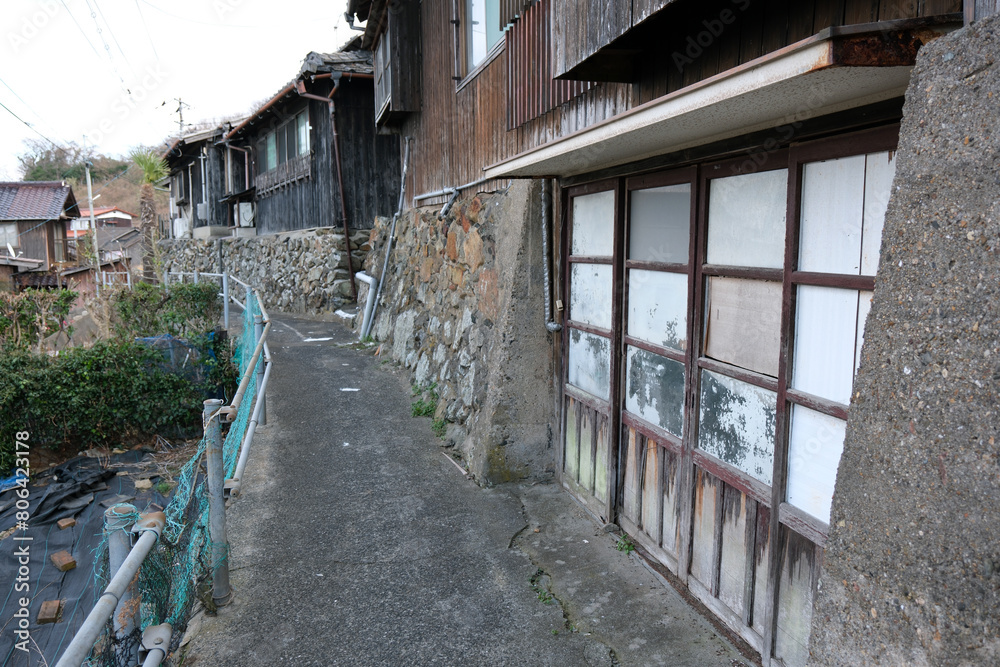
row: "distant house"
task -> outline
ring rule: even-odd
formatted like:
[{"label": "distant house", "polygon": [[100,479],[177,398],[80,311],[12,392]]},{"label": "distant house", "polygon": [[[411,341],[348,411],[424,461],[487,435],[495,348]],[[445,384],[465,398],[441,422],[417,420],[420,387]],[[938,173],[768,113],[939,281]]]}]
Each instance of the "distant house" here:
[{"label": "distant house", "polygon": [[170,238],[207,238],[230,235],[229,229],[230,221],[221,201],[224,178],[224,150],[218,145],[224,132],[223,126],[191,133],[174,141],[162,156],[169,168],[170,204],[170,224],[168,234]]},{"label": "distant house", "polygon": [[327,54],[309,53],[296,77],[248,118],[225,135],[225,201],[235,225],[242,228],[255,227],[257,235],[317,227],[348,225],[351,229],[371,229],[375,217],[391,215],[399,183],[399,136],[377,135],[374,122],[374,81],[371,51],[347,51]]},{"label": "distant house", "polygon": [[0,290],[12,290],[16,285],[14,276],[20,272],[36,270],[42,264],[41,260],[35,260],[22,257],[9,257],[6,250],[0,250]]},{"label": "distant house", "polygon": [[43,273],[68,260],[66,239],[68,225],[79,216],[79,209],[71,187],[64,182],[56,181],[39,181],[35,182],[0,182],[0,248],[6,249],[8,245],[15,251],[15,256],[40,261],[38,267],[31,270]]},{"label": "distant house", "polygon": [[[126,211],[116,206],[94,208],[93,212],[94,222],[98,228],[110,227],[125,228],[131,228],[137,215]],[[67,233],[67,238],[74,239],[90,230],[90,209],[80,208],[80,217],[72,220]]]}]

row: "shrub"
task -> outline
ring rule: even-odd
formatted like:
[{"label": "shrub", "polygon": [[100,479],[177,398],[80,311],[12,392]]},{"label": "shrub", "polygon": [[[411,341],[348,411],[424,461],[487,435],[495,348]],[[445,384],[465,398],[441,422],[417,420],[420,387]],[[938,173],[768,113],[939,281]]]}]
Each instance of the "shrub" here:
[{"label": "shrub", "polygon": [[118,445],[141,436],[160,433],[167,429],[177,431],[197,427],[205,389],[160,368],[161,358],[157,351],[129,341],[102,341],[89,348],[69,348],[55,358],[19,350],[0,356],[0,420],[0,470],[8,469],[13,461],[14,434],[19,431],[30,432],[32,446],[57,449],[68,444],[81,448],[106,445]]}]

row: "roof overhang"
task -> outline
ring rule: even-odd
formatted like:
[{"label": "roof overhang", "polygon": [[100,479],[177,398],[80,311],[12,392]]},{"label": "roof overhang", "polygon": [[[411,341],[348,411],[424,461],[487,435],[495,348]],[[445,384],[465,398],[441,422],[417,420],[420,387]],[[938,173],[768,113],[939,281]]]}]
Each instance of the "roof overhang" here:
[{"label": "roof overhang", "polygon": [[827,29],[815,36],[642,105],[587,128],[526,151],[484,169],[484,178],[535,177],[568,177],[731,138],[761,130],[797,123],[809,119],[900,97],[905,93],[918,47],[946,31],[942,29],[890,34],[892,43],[887,45],[886,33],[865,32],[856,28]]}]

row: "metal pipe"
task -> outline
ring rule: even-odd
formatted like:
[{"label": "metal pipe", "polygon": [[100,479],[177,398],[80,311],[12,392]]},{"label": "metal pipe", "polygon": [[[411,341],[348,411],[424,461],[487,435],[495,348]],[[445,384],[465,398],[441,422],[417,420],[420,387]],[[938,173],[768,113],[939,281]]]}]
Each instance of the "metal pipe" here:
[{"label": "metal pipe", "polygon": [[394,238],[396,223],[401,213],[404,204],[406,179],[408,168],[408,160],[411,137],[404,137],[405,143],[400,192],[397,209],[393,217],[387,241],[386,250],[380,277],[377,286],[371,319],[374,319],[380,294],[385,283],[385,278]]},{"label": "metal pipe", "polygon": [[221,607],[229,603],[233,594],[229,580],[228,552],[229,548],[226,530],[224,484],[225,477],[221,423],[219,419],[219,410],[222,405],[222,399],[206,399],[204,403],[203,421],[206,446],[207,476],[209,507],[209,529],[211,548],[211,566],[213,587],[212,598],[216,605]]},{"label": "metal pipe", "polygon": [[419,195],[414,197],[415,202],[419,200],[428,199],[434,197],[446,195],[450,195],[456,192],[470,188],[495,179],[495,177],[484,177],[474,181],[461,185]]},{"label": "metal pipe", "polygon": [[[257,372],[257,395],[256,399],[259,406],[261,415],[260,422],[262,425],[266,425],[266,402],[262,384],[265,363],[260,363],[260,367]],[[263,331],[263,315],[254,315],[254,337],[255,343],[260,343]]]},{"label": "metal pipe", "polygon": [[[131,537],[127,531],[133,523],[138,511],[134,505],[123,503],[112,506],[104,512],[104,532],[108,543],[109,576],[116,574],[127,558],[131,549]],[[138,606],[132,604],[133,595],[131,590],[126,590],[120,597],[112,617],[115,638],[119,646],[129,647],[127,655],[123,656],[130,663],[136,661],[136,647],[124,641],[128,636],[132,634],[137,625]]]},{"label": "metal pipe", "polygon": [[553,333],[560,331],[563,327],[552,319],[551,302],[550,250],[551,240],[551,184],[549,179],[543,179],[541,191],[541,216],[543,251],[544,309],[545,327],[548,332]]},{"label": "metal pipe", "polygon": [[228,422],[232,422],[235,418],[244,395],[248,386],[251,375],[249,369],[255,368],[263,348],[263,343],[270,330],[271,324],[269,318],[265,318],[265,324],[260,341],[255,348],[248,366],[248,371],[244,374],[233,400],[229,406],[220,409],[221,416]]},{"label": "metal pipe", "polygon": [[167,655],[172,634],[172,628],[170,624],[164,623],[159,625],[147,627],[144,631],[138,653],[138,657],[143,667],[158,667]]},{"label": "metal pipe", "polygon": [[375,278],[363,271],[356,273],[357,278],[369,285],[369,290],[364,312],[360,334],[362,340],[368,336],[372,325],[371,316],[375,300],[373,298],[377,289],[378,283]]},{"label": "metal pipe", "polygon": [[224,311],[223,315],[224,321],[224,328],[228,331],[230,323],[230,303],[229,296],[228,275],[224,273],[222,275],[222,291],[224,307]]},{"label": "metal pipe", "polygon": [[[241,444],[240,455],[238,459],[230,487],[230,497],[237,497],[240,493],[244,471],[246,465],[249,457],[250,450],[258,423],[259,413],[262,405],[258,402],[253,411],[248,426],[247,431]],[[264,374],[261,383],[262,392],[265,389],[273,366],[269,359],[266,359]]]},{"label": "metal pipe", "polygon": [[133,526],[133,532],[141,532],[140,537],[90,613],[57,663],[54,667],[79,667],[90,653],[99,636],[103,633],[107,620],[115,609],[145,558],[159,537],[165,522],[165,516],[161,511],[143,515],[140,521]]},{"label": "metal pipe", "polygon": [[455,189],[452,193],[449,199],[444,205],[438,215],[439,220],[444,218],[448,211],[454,203],[458,196],[459,190]]}]

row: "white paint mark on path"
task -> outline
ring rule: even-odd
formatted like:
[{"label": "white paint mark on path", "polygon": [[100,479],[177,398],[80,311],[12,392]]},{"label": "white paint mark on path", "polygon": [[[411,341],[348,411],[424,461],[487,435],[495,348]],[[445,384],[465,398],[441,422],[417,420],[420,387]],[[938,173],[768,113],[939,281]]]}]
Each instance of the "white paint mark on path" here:
[{"label": "white paint mark on path", "polygon": [[333,340],[333,337],[320,337],[316,338],[303,338],[303,342],[321,342]]},{"label": "white paint mark on path", "polygon": [[359,392],[361,388],[348,388],[346,387],[341,389],[342,392]]}]

